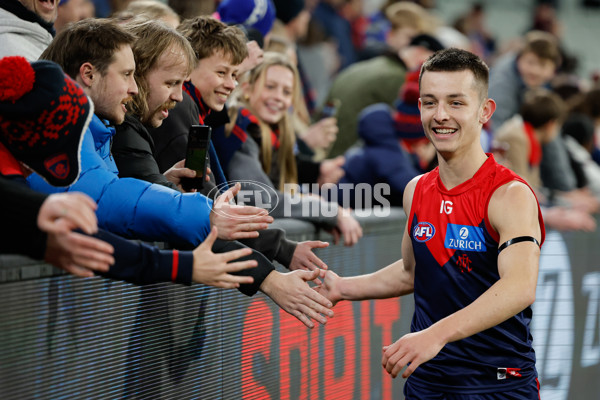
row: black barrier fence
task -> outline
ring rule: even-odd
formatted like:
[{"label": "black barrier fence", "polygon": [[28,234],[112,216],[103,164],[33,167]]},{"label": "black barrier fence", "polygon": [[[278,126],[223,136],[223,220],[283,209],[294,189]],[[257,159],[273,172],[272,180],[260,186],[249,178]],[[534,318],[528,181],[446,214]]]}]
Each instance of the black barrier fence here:
[{"label": "black barrier fence", "polygon": [[[381,347],[394,341],[409,330],[412,303],[411,298],[358,302],[341,302],[334,308],[336,315],[326,326],[310,330],[281,310],[262,294],[248,298],[233,290],[223,290],[197,285],[189,287],[172,284],[140,286],[99,278],[84,279],[67,275],[50,266],[17,256],[0,256],[0,399],[281,399],[402,399],[403,379],[389,379],[381,367]],[[599,234],[549,232],[542,254],[538,287],[532,326],[541,382],[541,398],[545,400],[600,399],[600,240]],[[340,275],[353,275],[373,271],[398,259],[405,219],[401,210],[393,210],[388,217],[360,217],[366,236],[354,247],[332,246],[317,253]],[[292,239],[303,240],[329,237],[314,231],[311,225],[296,221],[278,221]]]}]

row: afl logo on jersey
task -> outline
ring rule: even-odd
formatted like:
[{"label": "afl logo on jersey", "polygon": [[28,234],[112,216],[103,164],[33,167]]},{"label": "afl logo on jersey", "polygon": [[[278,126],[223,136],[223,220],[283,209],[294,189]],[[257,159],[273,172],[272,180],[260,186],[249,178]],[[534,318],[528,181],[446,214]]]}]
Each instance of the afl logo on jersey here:
[{"label": "afl logo on jersey", "polygon": [[435,227],[431,223],[427,222],[419,222],[415,227],[413,231],[413,237],[416,241],[421,242],[425,242],[431,239],[435,234]]}]

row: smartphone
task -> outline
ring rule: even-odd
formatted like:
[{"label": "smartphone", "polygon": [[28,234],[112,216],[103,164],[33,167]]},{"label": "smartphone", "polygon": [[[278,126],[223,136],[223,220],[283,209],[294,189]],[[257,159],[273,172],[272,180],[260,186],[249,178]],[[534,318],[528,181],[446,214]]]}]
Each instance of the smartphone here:
[{"label": "smartphone", "polygon": [[336,117],[337,115],[338,110],[342,102],[338,99],[332,99],[324,104],[321,110],[320,115],[320,119],[322,119],[332,117]]},{"label": "smartphone", "polygon": [[209,149],[211,133],[211,127],[204,125],[192,125],[189,130],[188,141],[186,153],[185,167],[196,171],[196,178],[183,178],[181,182],[183,189],[187,191],[194,189],[201,190],[205,181],[206,171],[209,160]]}]

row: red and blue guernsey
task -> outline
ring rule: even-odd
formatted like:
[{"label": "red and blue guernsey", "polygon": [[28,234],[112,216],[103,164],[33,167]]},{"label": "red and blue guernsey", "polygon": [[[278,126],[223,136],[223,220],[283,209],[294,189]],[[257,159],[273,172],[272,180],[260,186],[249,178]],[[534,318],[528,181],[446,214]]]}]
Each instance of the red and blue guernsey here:
[{"label": "red and blue guernsey", "polygon": [[[496,189],[510,181],[525,181],[510,170],[496,163],[492,155],[488,158],[471,179],[450,190],[446,189],[441,181],[438,168],[421,177],[416,186],[408,222],[416,262],[414,287],[415,311],[411,326],[413,332],[422,330],[451,314],[469,305],[499,279],[497,263],[499,234],[491,227],[487,213],[490,198]],[[494,327],[462,340],[447,344],[435,358],[417,368],[409,379],[412,385],[421,386],[426,389],[444,392],[483,393],[511,390],[530,383],[538,376],[535,367],[535,353],[532,347],[532,337],[529,328],[532,312],[529,307],[510,319]],[[538,205],[538,212],[543,242],[545,234],[541,212]]]}]

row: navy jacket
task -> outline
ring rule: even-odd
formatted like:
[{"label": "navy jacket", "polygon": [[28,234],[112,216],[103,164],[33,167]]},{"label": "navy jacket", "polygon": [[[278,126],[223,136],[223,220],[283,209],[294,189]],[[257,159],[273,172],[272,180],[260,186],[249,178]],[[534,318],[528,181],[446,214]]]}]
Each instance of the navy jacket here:
[{"label": "navy jacket", "polygon": [[[125,281],[136,284],[144,284],[173,281],[178,283],[191,284],[193,268],[193,251],[166,251],[140,242],[130,241],[105,231],[101,230],[94,236],[111,244],[114,249],[115,264],[110,267],[109,271],[97,274],[106,277]],[[46,248],[47,234],[39,229],[37,225],[37,217],[39,209],[48,195],[36,192],[26,186],[19,176],[5,176],[0,174],[0,207],[3,219],[6,223],[0,231],[0,254],[19,254],[31,257],[35,259],[44,259]]]}]

